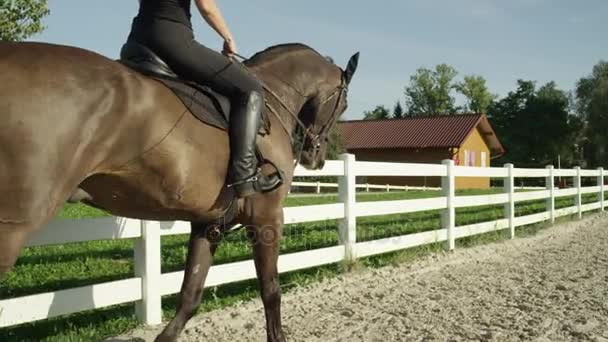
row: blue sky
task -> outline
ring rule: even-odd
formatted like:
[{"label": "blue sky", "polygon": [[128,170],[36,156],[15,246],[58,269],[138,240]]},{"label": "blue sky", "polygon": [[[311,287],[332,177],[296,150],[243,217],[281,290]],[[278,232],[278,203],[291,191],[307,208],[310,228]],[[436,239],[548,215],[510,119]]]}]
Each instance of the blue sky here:
[{"label": "blue sky", "polygon": [[[362,118],[362,112],[379,104],[391,106],[398,100],[403,101],[403,89],[416,69],[423,66],[431,68],[438,63],[447,63],[457,68],[459,79],[468,74],[479,74],[486,78],[491,91],[502,96],[514,88],[518,78],[534,80],[542,83],[554,80],[564,90],[572,90],[577,80],[590,72],[592,67],[601,59],[608,60],[608,20],[604,19],[608,11],[608,0],[444,0],[338,1],[319,0],[297,1],[273,0],[217,1],[234,35],[241,54],[248,56],[271,45],[289,42],[304,43],[335,59],[336,63],[343,66],[355,51],[362,52],[358,73],[354,78],[349,95],[349,108],[344,117],[351,119]],[[51,15],[45,19],[46,31],[30,40],[78,46],[115,58],[128,33],[131,21],[137,10],[137,0],[49,0]],[[222,41],[203,22],[196,14],[193,18],[197,40],[213,48],[220,49]]]}]

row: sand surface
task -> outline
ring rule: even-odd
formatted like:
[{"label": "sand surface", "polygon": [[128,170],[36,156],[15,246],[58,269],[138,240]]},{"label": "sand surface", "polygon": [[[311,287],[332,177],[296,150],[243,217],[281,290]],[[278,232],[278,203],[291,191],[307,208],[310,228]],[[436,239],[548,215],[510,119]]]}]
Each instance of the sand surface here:
[{"label": "sand surface", "polygon": [[[597,214],[578,221],[557,225],[531,237],[496,243],[429,257],[400,266],[358,271],[291,291],[283,296],[282,312],[285,332],[289,341],[565,341],[608,341],[608,214]],[[182,335],[180,341],[266,341],[261,301],[257,299],[237,306],[215,311],[193,318]],[[109,341],[151,341],[162,327],[137,330]]]}]

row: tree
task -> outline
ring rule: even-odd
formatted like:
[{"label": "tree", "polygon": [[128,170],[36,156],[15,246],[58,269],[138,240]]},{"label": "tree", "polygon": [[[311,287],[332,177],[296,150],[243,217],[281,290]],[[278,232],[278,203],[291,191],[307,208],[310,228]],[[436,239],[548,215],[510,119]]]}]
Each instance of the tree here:
[{"label": "tree", "polygon": [[327,150],[327,154],[326,159],[333,160],[339,159],[339,155],[346,152],[343,139],[340,132],[339,125],[337,124],[332,127],[330,132]]},{"label": "tree", "polygon": [[457,74],[456,70],[452,67],[446,64],[439,64],[432,70],[425,68],[419,68],[414,76],[410,76],[410,84],[405,90],[407,111],[408,115],[412,116],[424,114],[429,115],[448,114],[454,112],[454,107],[455,99],[450,94],[453,88],[453,81]]},{"label": "tree", "polygon": [[366,120],[387,119],[390,117],[390,113],[388,109],[382,105],[378,105],[374,110],[370,111],[365,111],[364,114],[364,119]]},{"label": "tree", "polygon": [[400,101],[397,101],[394,107],[393,112],[393,118],[399,119],[404,117],[404,111],[402,106],[401,105]]},{"label": "tree", "polygon": [[535,83],[531,81],[518,80],[518,88],[499,101],[494,103],[489,107],[488,116],[499,138],[507,150],[507,154],[498,160],[496,164],[512,163],[521,167],[543,167],[550,164],[556,165],[559,154],[563,165],[574,165],[578,160],[574,142],[578,137],[582,124],[578,117],[569,113],[569,98],[567,93],[557,88],[555,82],[550,82],[537,89]]},{"label": "tree", "polygon": [[50,13],[46,0],[0,0],[0,41],[21,41],[26,39],[31,36],[44,30],[41,20]]},{"label": "tree", "polygon": [[454,89],[466,97],[467,101],[463,110],[467,112],[483,113],[487,113],[488,108],[497,97],[496,95],[490,93],[486,85],[486,81],[482,76],[474,75],[468,75],[470,76],[465,76],[463,81],[456,84]]},{"label": "tree", "polygon": [[608,62],[601,61],[594,66],[591,74],[586,77],[581,78],[577,83],[576,89],[577,109],[586,123],[584,135],[585,140],[582,144],[584,151],[584,156],[590,165],[595,167],[607,165],[608,159],[608,151],[606,147],[608,141]]}]

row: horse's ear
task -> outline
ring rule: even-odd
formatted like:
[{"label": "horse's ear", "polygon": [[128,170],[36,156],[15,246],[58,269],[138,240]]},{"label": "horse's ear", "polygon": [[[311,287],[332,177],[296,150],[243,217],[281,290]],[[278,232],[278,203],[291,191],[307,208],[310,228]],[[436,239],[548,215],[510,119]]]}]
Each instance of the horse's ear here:
[{"label": "horse's ear", "polygon": [[350,59],[344,72],[344,78],[347,85],[351,82],[353,76],[357,68],[360,54],[359,52],[356,52]]}]

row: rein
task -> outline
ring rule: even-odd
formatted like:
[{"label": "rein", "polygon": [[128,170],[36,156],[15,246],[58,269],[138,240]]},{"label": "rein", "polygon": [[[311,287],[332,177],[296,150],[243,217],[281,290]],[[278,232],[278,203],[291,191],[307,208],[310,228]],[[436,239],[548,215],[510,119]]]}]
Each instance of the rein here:
[{"label": "rein", "polygon": [[[289,108],[274,91],[267,86],[261,80],[264,89],[275,98],[284,109],[293,117],[295,121],[303,130],[304,134],[308,137],[312,135],[310,128],[307,128],[294,111]],[[271,113],[273,113],[280,123],[289,138],[291,146],[294,146],[294,140],[288,126],[273,106],[265,99],[265,104]],[[302,153],[304,149],[304,144],[302,143],[297,154],[295,159],[294,166],[295,167],[300,159]]]},{"label": "rein", "polygon": [[[330,124],[336,116],[340,101],[347,89],[344,78],[343,76],[342,78],[340,86],[320,104],[322,105],[328,102],[339,93],[334,109],[330,117],[318,133],[313,133],[311,128],[306,126],[298,116],[296,112],[289,107],[276,93],[261,80],[258,80],[266,91],[275,98],[278,102],[290,115],[300,127],[303,131],[304,137],[310,139],[315,151],[321,148],[321,139],[326,139]],[[289,137],[291,145],[294,146],[294,140],[288,126],[274,107],[269,102],[266,98],[265,104],[269,111],[274,114]],[[303,141],[296,156],[294,168],[299,161],[304,149],[304,143]],[[302,97],[306,97],[302,93],[286,82],[274,75],[278,79],[290,87],[294,89],[297,94]],[[244,60],[248,59],[238,54],[233,55]],[[230,59],[239,63],[236,59],[232,58]]]},{"label": "rein", "polygon": [[[321,148],[321,141],[327,139],[327,132],[328,134],[330,124],[337,114],[338,107],[341,99],[346,90],[343,80],[341,85],[329,96],[320,104],[323,105],[329,101],[339,93],[339,95],[331,115],[318,133],[314,133],[310,127],[308,129],[306,126],[294,111],[288,107],[276,93],[265,84],[262,81],[263,88],[276,99],[279,103],[294,119],[297,124],[303,129],[303,133],[306,138],[310,139],[312,146],[315,151]],[[286,124],[279,114],[269,102],[265,101],[268,108],[277,118],[288,135],[292,146],[295,144]],[[295,165],[299,161],[304,149],[304,141],[302,143],[297,154]]]}]

